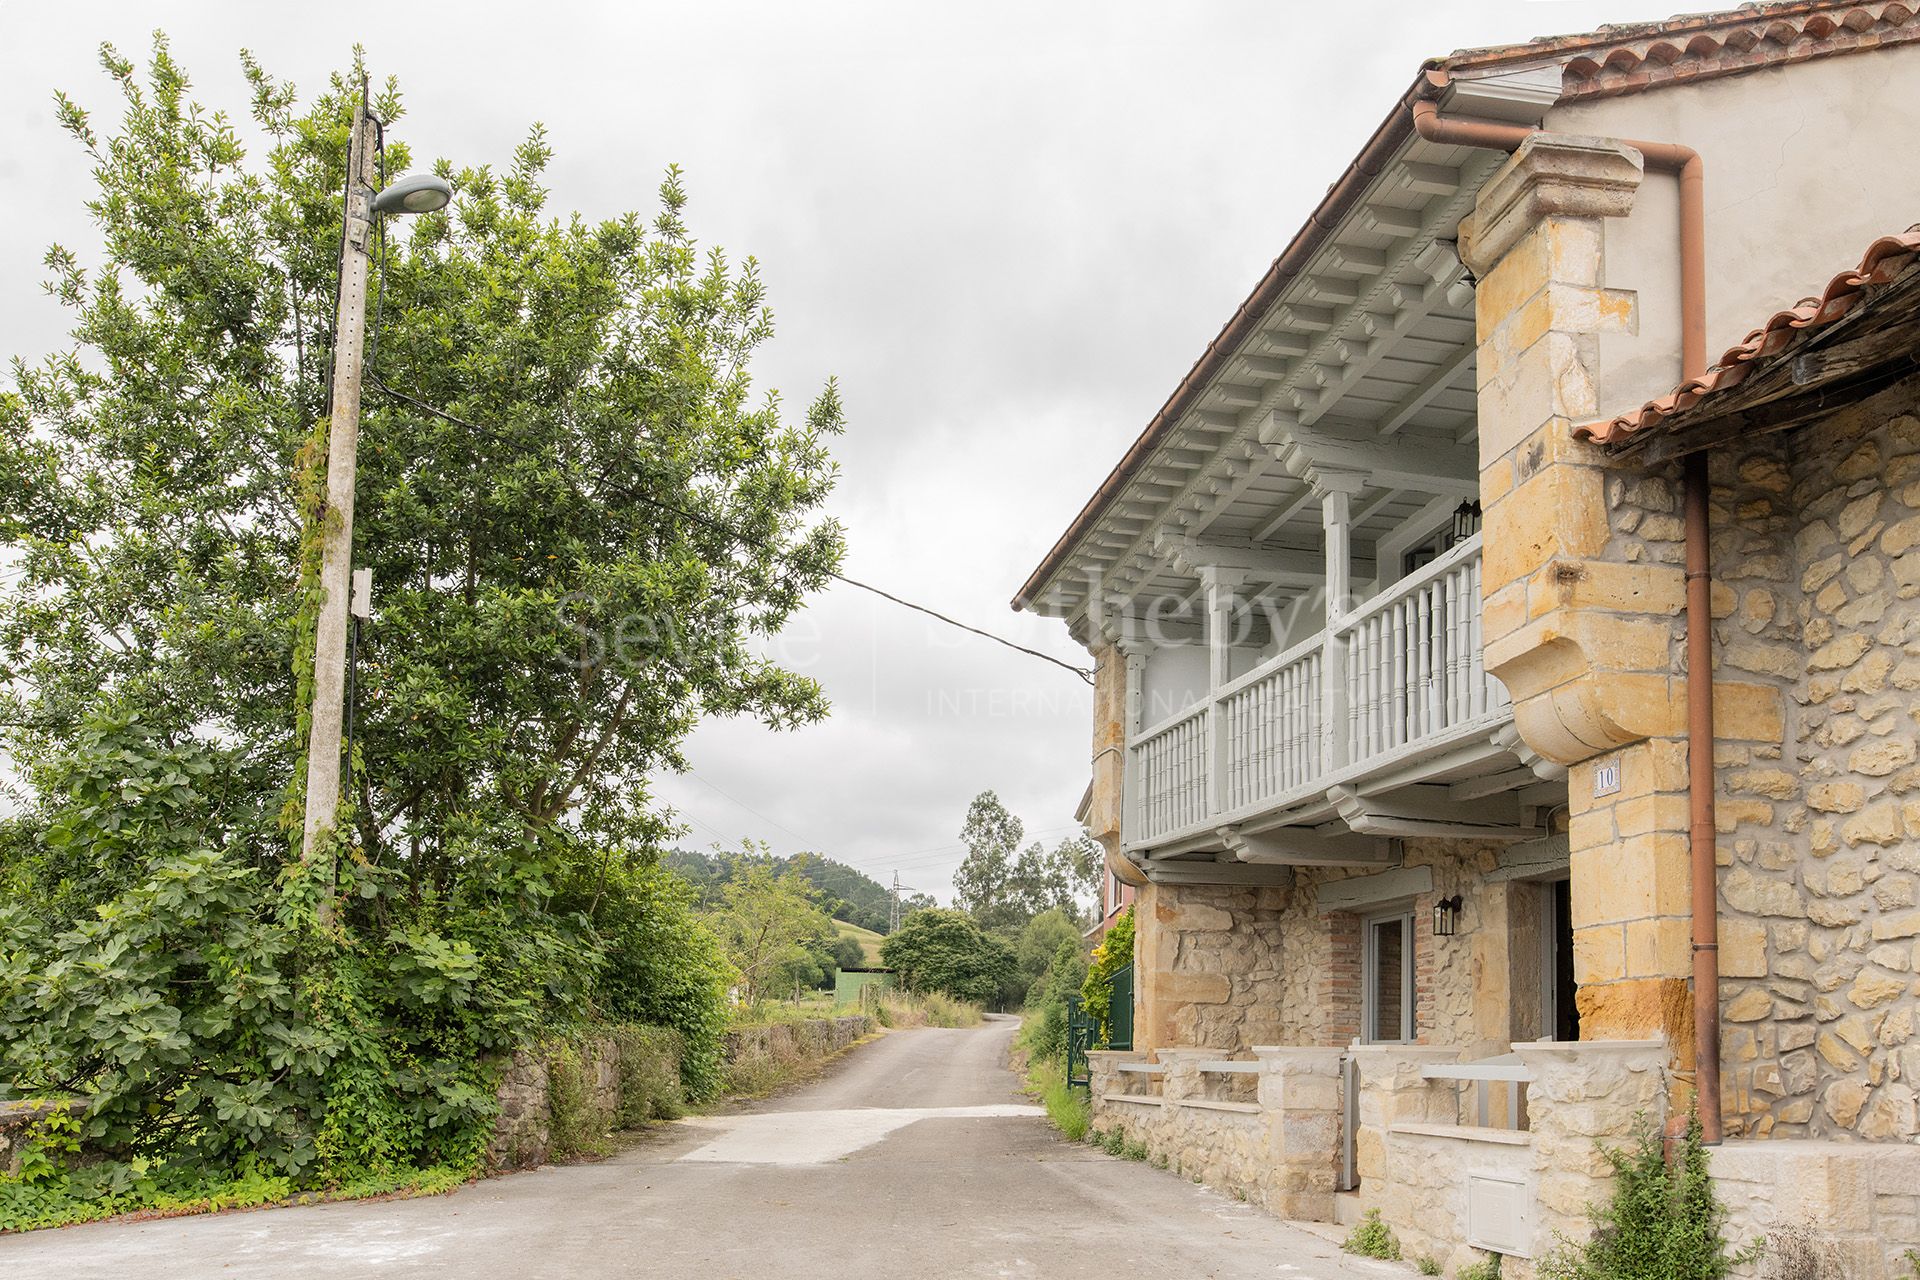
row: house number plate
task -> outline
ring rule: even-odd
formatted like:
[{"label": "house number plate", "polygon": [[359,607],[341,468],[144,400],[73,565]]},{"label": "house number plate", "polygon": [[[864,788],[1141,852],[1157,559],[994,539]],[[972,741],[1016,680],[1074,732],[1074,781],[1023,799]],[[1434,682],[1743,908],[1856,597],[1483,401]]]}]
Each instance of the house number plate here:
[{"label": "house number plate", "polygon": [[1598,798],[1618,793],[1621,789],[1620,766],[1618,761],[1597,766],[1594,776],[1594,796]]}]

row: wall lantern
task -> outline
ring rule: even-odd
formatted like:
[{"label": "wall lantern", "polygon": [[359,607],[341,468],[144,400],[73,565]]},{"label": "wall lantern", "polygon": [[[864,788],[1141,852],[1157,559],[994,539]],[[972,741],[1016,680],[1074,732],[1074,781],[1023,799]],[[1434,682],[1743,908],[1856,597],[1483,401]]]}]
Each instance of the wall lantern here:
[{"label": "wall lantern", "polygon": [[1454,510],[1448,543],[1449,547],[1457,545],[1480,531],[1482,518],[1481,504],[1476,500],[1465,500]]},{"label": "wall lantern", "polygon": [[1436,901],[1433,908],[1433,932],[1435,936],[1444,937],[1454,936],[1457,931],[1464,899],[1456,893],[1450,897],[1441,898]]}]

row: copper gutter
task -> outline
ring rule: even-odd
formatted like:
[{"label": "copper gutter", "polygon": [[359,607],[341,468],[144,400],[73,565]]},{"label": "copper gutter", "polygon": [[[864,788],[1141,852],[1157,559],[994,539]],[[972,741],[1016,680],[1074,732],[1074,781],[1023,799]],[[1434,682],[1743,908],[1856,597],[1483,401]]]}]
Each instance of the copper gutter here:
[{"label": "copper gutter", "polygon": [[[1694,1043],[1696,1104],[1705,1142],[1721,1141],[1719,972],[1717,950],[1717,875],[1715,842],[1713,678],[1710,599],[1709,486],[1705,452],[1696,452],[1686,458],[1683,475],[1688,682],[1687,699]],[[1683,382],[1706,374],[1704,164],[1696,150],[1679,144],[1620,139],[1641,153],[1648,168],[1678,174],[1680,213],[1679,239]],[[1513,152],[1538,130],[1528,126],[1441,117],[1437,103],[1423,98],[1410,106],[1414,128],[1421,137],[1439,143]],[[1435,70],[1425,77],[1436,92],[1447,85],[1447,72]]]}]

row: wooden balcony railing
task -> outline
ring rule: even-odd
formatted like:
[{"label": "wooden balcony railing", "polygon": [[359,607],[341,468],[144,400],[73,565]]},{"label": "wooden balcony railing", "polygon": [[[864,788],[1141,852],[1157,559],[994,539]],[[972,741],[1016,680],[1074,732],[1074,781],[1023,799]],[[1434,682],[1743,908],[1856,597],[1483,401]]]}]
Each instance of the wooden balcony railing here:
[{"label": "wooden balcony railing", "polygon": [[1130,846],[1148,845],[1252,817],[1383,763],[1419,754],[1420,745],[1510,713],[1505,688],[1484,670],[1481,641],[1481,540],[1476,534],[1307,640],[1269,659],[1184,710],[1136,735],[1130,743],[1127,824],[1122,838]]}]

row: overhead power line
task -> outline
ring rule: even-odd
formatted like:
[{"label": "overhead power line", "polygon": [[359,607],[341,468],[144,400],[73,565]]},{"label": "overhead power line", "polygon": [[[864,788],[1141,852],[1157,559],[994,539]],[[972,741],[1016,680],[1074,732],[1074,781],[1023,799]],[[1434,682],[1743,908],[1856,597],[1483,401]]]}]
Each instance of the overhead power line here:
[{"label": "overhead power line", "polygon": [[[930,607],[903,598],[874,585],[828,570],[824,575],[834,580],[870,593],[902,607],[924,614],[952,627],[1071,672],[1091,686],[1095,679],[1094,672],[958,620]],[[616,495],[627,500],[640,502],[685,520],[704,526],[745,546],[750,546],[784,557],[786,553],[772,543],[752,536],[714,519],[688,511],[649,495],[635,491],[621,491]],[[507,443],[499,434],[389,386],[376,375],[369,373],[366,378],[374,388],[393,399],[458,426],[486,435],[497,444]]]}]

